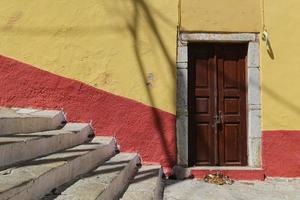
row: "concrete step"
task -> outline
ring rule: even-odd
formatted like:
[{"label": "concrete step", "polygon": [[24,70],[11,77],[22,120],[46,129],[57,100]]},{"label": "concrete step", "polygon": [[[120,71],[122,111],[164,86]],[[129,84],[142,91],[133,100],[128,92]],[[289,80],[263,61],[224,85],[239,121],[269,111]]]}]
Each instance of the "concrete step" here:
[{"label": "concrete step", "polygon": [[161,200],[163,197],[163,187],[164,183],[162,177],[163,173],[162,169],[160,165],[143,165],[142,167],[137,174],[130,184],[128,188],[121,199],[124,200]]},{"label": "concrete step", "polygon": [[28,160],[42,156],[65,149],[70,148],[88,141],[94,136],[93,131],[90,125],[85,123],[69,123],[61,129],[57,130],[40,132],[32,133],[20,134],[6,135],[4,136],[0,135],[0,169],[4,169],[6,167],[19,162]]},{"label": "concrete step", "polygon": [[45,131],[53,130],[57,129],[61,127],[65,124],[65,117],[63,111],[49,110],[23,109],[12,108],[0,108],[0,135],[8,134],[23,133],[27,133]]},{"label": "concrete step", "polygon": [[106,162],[102,165],[92,172],[86,175],[66,189],[56,198],[47,197],[43,199],[70,200],[114,200],[119,198],[127,187],[130,181],[135,175],[140,164],[140,159],[137,154],[129,153],[120,153]]},{"label": "concrete step", "polygon": [[23,163],[17,167],[8,169],[4,171],[0,171],[0,200],[8,200],[6,199],[14,200],[32,200],[39,199],[49,192],[53,189],[70,181],[78,176],[86,173],[95,168],[100,164],[105,162],[105,161],[115,154],[116,148],[116,144],[114,139],[110,137],[95,137],[91,143],[84,144],[71,148],[47,156]]}]

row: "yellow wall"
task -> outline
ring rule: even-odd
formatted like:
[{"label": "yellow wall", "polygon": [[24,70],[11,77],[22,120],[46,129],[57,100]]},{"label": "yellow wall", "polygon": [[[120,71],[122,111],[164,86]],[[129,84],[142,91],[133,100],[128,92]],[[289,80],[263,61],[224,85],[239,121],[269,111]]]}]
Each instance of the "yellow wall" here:
[{"label": "yellow wall", "polygon": [[298,39],[300,35],[300,17],[299,13],[300,7],[300,1],[296,0],[283,1],[265,0],[264,12],[265,14],[265,26],[269,33],[270,43],[274,54],[273,58],[267,52],[265,44],[261,44],[262,62],[262,88],[263,124],[263,130],[300,130],[300,58],[299,54],[300,50],[300,40]]},{"label": "yellow wall", "polygon": [[260,14],[260,0],[181,0],[181,30],[186,31],[198,31],[211,32],[259,32],[261,23]]},{"label": "yellow wall", "polygon": [[178,17],[178,4],[177,0],[88,0],[32,0],[28,1],[12,0],[1,0],[0,5],[0,54],[14,58],[58,75],[78,80],[98,88],[145,103],[175,114],[175,101],[176,79],[175,75],[176,47],[176,36]]},{"label": "yellow wall", "polygon": [[[44,1],[36,0],[25,1],[15,0],[2,0],[0,4],[0,54],[28,63],[47,71],[66,77],[78,80],[100,89],[133,99],[175,114],[175,101],[176,79],[175,74],[176,46],[176,31],[178,20],[178,2],[174,0],[117,0],[113,1],[109,0],[98,1],[94,0],[81,1],[77,0]],[[298,37],[300,33],[300,17],[299,13],[300,5],[299,0],[280,1],[264,0],[264,17],[260,16],[262,0],[212,0],[208,1],[200,0],[181,0],[181,7],[179,13],[181,17],[181,28],[186,31],[237,32],[257,32],[262,30],[261,26],[263,17],[270,36],[270,41],[274,58],[268,54],[264,43],[261,43],[263,130],[283,130],[300,129],[300,75],[300,41]]]},{"label": "yellow wall", "polygon": [[267,51],[265,43],[261,42],[261,61],[262,91],[262,116],[263,130],[299,130],[300,128],[300,64],[300,40],[297,39],[300,34],[300,14],[299,16],[300,2],[297,0],[281,1],[263,0],[212,0],[208,1],[202,0],[181,0],[180,21],[182,31],[201,32],[262,32],[262,28],[263,20],[269,33],[270,43],[274,55],[270,55]]}]

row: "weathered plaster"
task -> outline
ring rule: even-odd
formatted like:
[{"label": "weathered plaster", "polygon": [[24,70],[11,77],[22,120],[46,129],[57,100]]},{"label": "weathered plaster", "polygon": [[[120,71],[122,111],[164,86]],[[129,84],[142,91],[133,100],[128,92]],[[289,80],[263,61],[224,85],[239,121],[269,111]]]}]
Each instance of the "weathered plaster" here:
[{"label": "weathered plaster", "polygon": [[293,130],[297,131],[300,130],[300,94],[299,89],[300,81],[299,77],[300,71],[300,58],[299,54],[300,50],[300,39],[299,41],[300,29],[299,25],[300,19],[299,11],[300,9],[300,0],[279,1],[269,0],[264,0],[264,16],[265,28],[268,33],[269,47],[267,47],[265,42],[261,42],[262,64],[262,81],[263,85],[262,90],[262,102],[263,108],[262,112],[263,126],[263,131]]},{"label": "weathered plaster", "polygon": [[261,0],[208,0],[181,0],[181,10],[180,8],[181,23],[180,30],[188,32],[259,32],[261,27]]},{"label": "weathered plaster", "polygon": [[300,146],[299,148],[300,140],[300,131],[263,131],[262,147],[263,147],[262,161],[266,176],[271,177],[283,177],[296,178],[300,178]]},{"label": "weathered plaster", "polygon": [[165,167],[172,167],[176,162],[176,139],[175,134],[176,120],[174,115],[132,100],[112,94],[77,81],[58,76],[54,74],[40,70],[32,66],[6,57],[0,56],[0,78],[1,82],[0,87],[0,106],[12,107],[27,107],[36,108],[63,109],[66,114],[69,121],[87,122],[91,122],[96,135],[109,136],[115,136],[120,147],[121,151],[137,152],[141,155],[144,162],[160,163]]},{"label": "weathered plaster", "polygon": [[[53,0],[32,0],[28,1],[12,0],[1,0],[0,5],[0,55],[11,57],[57,75],[77,80],[89,85],[145,104],[175,114],[176,74],[175,68],[178,15],[178,0],[143,0],[139,1],[133,0],[124,1],[100,0],[102,1],[88,0],[81,1],[59,0],[53,4]],[[153,74],[153,79],[150,84],[147,79],[148,74]]]}]

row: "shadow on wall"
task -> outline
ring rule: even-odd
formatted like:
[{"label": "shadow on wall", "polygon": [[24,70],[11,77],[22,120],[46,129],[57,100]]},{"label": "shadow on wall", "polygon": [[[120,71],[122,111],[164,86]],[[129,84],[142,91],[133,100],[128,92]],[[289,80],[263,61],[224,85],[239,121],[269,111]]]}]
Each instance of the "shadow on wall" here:
[{"label": "shadow on wall", "polygon": [[[298,116],[300,116],[300,105],[296,104],[291,101],[286,97],[283,95],[279,93],[281,92],[268,86],[263,82],[261,83],[261,87],[262,93],[266,96],[271,97],[273,101],[280,105],[283,105],[286,110],[289,110],[289,112],[293,113]],[[268,55],[271,60],[275,60],[275,53],[273,49],[272,44],[269,38],[266,42],[264,37],[263,39],[264,45],[263,51],[266,51]],[[265,112],[264,111],[265,118],[269,118],[270,121],[272,121],[272,124],[282,124],[280,116],[283,113],[278,113],[278,115],[271,115]],[[272,64],[267,66],[261,66],[264,67],[272,68]],[[253,84],[257,86],[260,84],[255,82],[251,84]],[[261,54],[263,53],[262,51]]]},{"label": "shadow on wall", "polygon": [[[160,66],[168,69],[168,75],[172,75],[172,80],[176,80],[176,74],[175,57],[173,58],[168,50],[167,46],[161,34],[157,23],[157,19],[163,22],[165,26],[177,27],[177,24],[174,24],[167,16],[156,9],[152,6],[145,0],[116,0],[110,8],[110,12],[114,11],[116,13],[126,20],[126,26],[131,36],[131,39],[133,43],[135,58],[138,64],[141,76],[143,77],[143,79],[148,97],[147,97],[150,101],[151,106],[156,107],[155,100],[159,96],[154,96],[152,92],[152,86],[149,82],[149,78],[151,78],[147,72],[151,68],[145,63],[144,58],[141,41],[142,41],[141,37],[145,37],[143,28],[147,27],[146,28],[150,35],[148,35],[149,42],[154,35],[155,42],[159,47],[162,54],[168,66]],[[165,137],[163,121],[160,116],[157,109],[152,109],[153,118],[155,126],[159,135],[162,146],[164,152],[163,153],[166,157],[169,163],[175,163],[174,159],[171,155],[173,154],[168,146],[167,141]],[[172,104],[176,105],[176,100],[175,95],[176,93],[174,85],[173,90],[174,98]],[[133,9],[131,14],[127,13],[125,9],[129,7]],[[176,39],[176,35],[174,35],[174,43],[177,43]],[[175,128],[175,123],[174,126],[174,137],[176,137]],[[173,144],[176,145],[176,139]],[[122,9],[120,10],[113,10],[115,9]],[[167,90],[168,88],[164,88]]]},{"label": "shadow on wall", "polygon": [[1,82],[0,87],[0,106],[17,107],[24,107],[60,109],[63,108],[67,115],[68,122],[89,122],[92,118],[92,124],[97,135],[112,136],[115,132],[122,151],[136,152],[140,153],[144,161],[151,162],[159,162],[166,167],[170,167],[176,163],[175,116],[171,114],[155,108],[139,103],[135,101],[100,90],[74,80],[61,77],[38,69],[34,67],[0,55],[0,78]]},{"label": "shadow on wall", "polygon": [[269,37],[267,36],[267,32],[266,30],[263,34],[262,39],[265,43],[267,51],[268,54],[271,59],[274,60],[275,58],[275,57],[271,43]]},{"label": "shadow on wall", "polygon": [[[141,32],[140,23],[142,22],[139,20],[143,14],[148,24],[148,28],[155,37],[156,41],[159,45],[162,52],[168,64],[169,73],[172,75],[172,79],[174,80],[176,79],[175,72],[176,74],[175,60],[172,59],[163,40],[153,16],[153,14],[145,0],[128,0],[132,3],[134,10],[133,18],[130,23],[127,24],[128,30],[130,31],[134,47],[136,58],[139,66],[140,72],[145,84],[147,83],[147,76],[145,62],[144,64],[140,48],[139,39]],[[164,130],[162,122],[163,121],[159,116],[156,109],[152,109],[154,117],[154,122],[155,126],[158,130],[163,147],[164,153],[167,156],[168,162],[173,162],[170,156],[171,154],[167,145],[166,138],[164,138]],[[146,87],[148,96],[152,106],[156,107],[153,96],[151,92],[151,87]],[[176,104],[175,98],[171,103]],[[165,19],[161,13],[159,16],[164,19]],[[174,135],[176,134],[174,130]],[[173,37],[176,38],[176,36]],[[172,92],[175,93],[175,91]]]},{"label": "shadow on wall", "polygon": [[[160,66],[166,68],[174,81],[176,77],[175,59],[173,59],[159,30],[157,23],[158,19],[164,22],[165,26],[174,26],[176,30],[176,24],[171,24],[172,22],[160,12],[154,8],[149,6],[147,2],[143,0],[125,0],[133,7],[133,13],[127,16],[123,16],[126,20],[126,26],[131,37],[135,58],[144,81],[146,91],[152,107],[88,86],[77,81],[68,79],[37,69],[32,66],[22,63],[6,57],[0,57],[0,70],[1,68],[0,80],[3,80],[0,86],[1,93],[0,100],[0,105],[5,106],[33,107],[42,108],[51,108],[53,109],[64,108],[70,121],[81,121],[85,122],[92,120],[94,129],[98,135],[111,135],[115,133],[119,142],[121,143],[121,149],[127,151],[138,151],[142,156],[144,161],[155,162],[159,162],[166,167],[170,167],[176,163],[176,150],[175,115],[156,109],[155,98],[160,98],[152,94],[152,88],[147,85],[148,79],[147,69],[149,68],[145,62],[145,56],[141,51],[140,37],[143,31],[140,23],[146,24],[147,30],[150,34],[149,37],[153,38],[168,65]],[[25,34],[33,34],[36,36],[40,34],[47,34],[48,29],[36,28],[38,29],[23,29]],[[125,1],[119,0],[112,2],[115,4],[123,5]],[[99,29],[96,27],[87,27],[91,32]],[[117,31],[120,29],[113,27],[109,27],[113,30]],[[175,86],[166,89],[174,88],[173,91],[175,98]],[[174,42],[176,45],[176,35],[174,35]],[[23,32],[22,30],[18,29],[17,33]],[[123,13],[116,11],[116,15]],[[43,77],[43,79],[38,79],[35,77]],[[175,104],[176,98],[171,103]],[[75,31],[70,30],[71,35]],[[64,34],[68,36],[68,30]],[[123,9],[127,9],[125,5]],[[80,28],[75,30],[80,31]]]}]

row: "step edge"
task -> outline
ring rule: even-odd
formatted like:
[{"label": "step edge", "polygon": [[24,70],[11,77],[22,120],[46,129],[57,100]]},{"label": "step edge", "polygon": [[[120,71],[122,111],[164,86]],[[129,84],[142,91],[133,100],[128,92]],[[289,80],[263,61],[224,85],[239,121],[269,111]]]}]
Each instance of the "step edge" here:
[{"label": "step edge", "polygon": [[[35,138],[29,138],[25,140],[7,144],[0,145],[0,152],[5,151],[11,148],[13,149],[15,147],[20,149],[24,148],[25,150],[27,146],[29,146],[33,145],[37,142],[41,142],[40,143],[49,141],[53,140],[53,144],[55,148],[54,140],[59,140],[59,138],[63,139],[63,137],[69,136],[73,140],[69,140],[64,146],[64,147],[59,148],[60,146],[54,150],[53,151],[49,151],[45,150],[45,153],[40,153],[39,154],[40,150],[36,149],[35,154],[37,156],[28,157],[24,158],[24,152],[23,154],[21,153],[23,159],[19,159],[6,164],[2,164],[5,161],[1,162],[0,169],[1,170],[8,168],[13,165],[22,163],[22,162],[31,160],[46,156],[61,151],[83,144],[89,141],[90,140],[88,136],[93,131],[87,127],[83,127],[79,132],[63,130],[52,130],[55,131],[62,131],[61,133],[47,137]],[[15,150],[16,151],[11,151],[16,153],[13,154],[21,154]],[[73,142],[74,144],[67,145],[68,143],[72,143]],[[75,142],[75,141],[77,139],[81,141]],[[4,159],[2,155],[1,161],[3,159]],[[46,132],[51,132],[49,131],[43,131]],[[37,132],[40,133],[44,133],[42,132]],[[31,153],[35,152],[30,151]],[[27,153],[29,153],[29,150],[28,151]]]},{"label": "step edge", "polygon": [[[45,131],[56,130],[61,128],[65,125],[66,121],[66,117],[63,111],[59,111],[56,115],[52,116],[33,116],[29,115],[9,117],[4,117],[4,116],[0,118],[0,122],[3,126],[1,129],[0,135],[10,135],[20,133],[29,133]],[[39,123],[40,125],[35,128],[29,125],[32,124],[32,120],[36,120],[37,122],[35,123],[41,122]],[[15,126],[14,123],[18,123],[18,126]],[[10,123],[9,125],[7,124]]]},{"label": "step edge", "polygon": [[[13,190],[18,190],[20,191],[15,194],[11,194],[13,195],[8,194],[9,196],[6,195],[8,199],[19,199],[18,196],[19,194],[29,190],[28,189],[32,186],[33,182],[34,184],[40,177],[44,178],[42,177],[46,176],[48,172],[49,173],[53,171],[58,170],[61,168],[66,167],[72,162],[76,162],[79,158],[84,158],[84,157],[94,153],[98,153],[99,150],[106,147],[107,148],[111,148],[112,151],[111,154],[115,153],[113,151],[113,150],[115,146],[115,141],[111,140],[111,142],[106,144],[99,144],[99,147],[93,150],[79,156],[71,160],[65,162],[58,166],[53,168],[46,172],[42,174],[39,177],[35,177],[27,181],[25,181],[18,185],[7,190],[0,192],[0,197],[6,193],[13,192]],[[40,198],[47,194],[47,192],[42,193],[44,194],[39,195],[39,199]],[[32,184],[28,186],[27,183],[32,183]],[[50,188],[48,192],[51,191],[52,187]],[[71,180],[75,178],[74,176]],[[28,198],[26,199],[30,200],[30,198]],[[92,170],[91,168],[89,171]],[[67,182],[70,181],[69,179]],[[111,157],[111,155],[108,156]],[[78,177],[80,175],[79,173]]]},{"label": "step edge", "polygon": [[117,188],[116,185],[120,182],[125,184],[120,190],[116,191],[114,191],[115,197],[118,199],[122,196],[128,187],[131,181],[134,177],[138,169],[138,167],[141,162],[140,156],[136,153],[133,153],[134,157],[126,165],[111,181],[108,185],[108,187],[101,193],[100,193],[96,199],[96,200],[109,199],[116,199],[114,198],[110,198],[113,196],[110,191],[108,191],[110,188],[115,186],[115,188]]},{"label": "step edge", "polygon": [[[139,171],[141,170],[142,171],[141,169],[147,170],[148,167],[151,170],[157,170],[157,174],[153,177],[151,177],[151,181],[153,180],[152,178],[154,178],[155,182],[154,187],[152,188],[148,188],[144,190],[136,190],[137,184],[133,185],[130,184],[127,191],[124,193],[121,199],[122,200],[126,199],[126,200],[131,198],[131,195],[134,193],[138,194],[139,193],[149,192],[151,194],[151,198],[155,200],[159,200],[163,199],[164,184],[163,175],[164,175],[162,166],[160,165],[154,164],[156,165],[142,165],[142,166]],[[148,179],[142,181],[147,181],[142,184],[148,183],[146,182],[150,180]],[[134,178],[132,181],[133,181],[136,179]],[[137,176],[139,172],[136,174]]]}]

